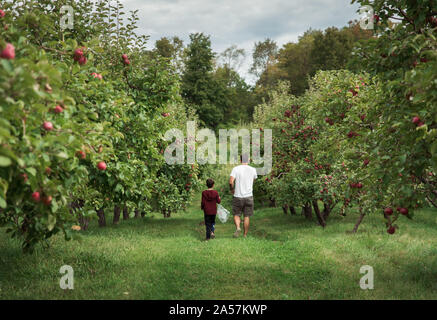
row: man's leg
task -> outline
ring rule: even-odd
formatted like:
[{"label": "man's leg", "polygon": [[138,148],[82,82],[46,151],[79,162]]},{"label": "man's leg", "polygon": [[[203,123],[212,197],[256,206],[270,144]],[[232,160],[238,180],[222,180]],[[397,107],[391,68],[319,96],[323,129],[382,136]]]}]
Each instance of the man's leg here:
[{"label": "man's leg", "polygon": [[245,199],[244,208],[243,213],[244,211],[244,236],[246,237],[248,233],[249,229],[250,222],[250,218],[253,214],[254,205],[253,201],[253,197],[250,197]]},{"label": "man's leg", "polygon": [[244,219],[244,236],[246,237],[249,230],[250,221],[250,217],[249,216],[245,216]]},{"label": "man's leg", "polygon": [[234,217],[234,221],[236,229],[235,234],[234,232],[234,237],[238,237],[240,234],[241,230],[240,226],[241,222],[242,206],[241,200],[239,198],[235,198],[235,196],[232,201],[232,210]]},{"label": "man's leg", "polygon": [[236,228],[236,229],[240,229],[241,219],[241,217],[237,215],[234,215],[234,221]]}]

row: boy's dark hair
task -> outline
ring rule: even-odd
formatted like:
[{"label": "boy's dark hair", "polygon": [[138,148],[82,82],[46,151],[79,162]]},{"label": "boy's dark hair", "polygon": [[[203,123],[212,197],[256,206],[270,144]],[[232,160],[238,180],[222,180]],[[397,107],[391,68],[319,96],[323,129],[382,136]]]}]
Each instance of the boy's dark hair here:
[{"label": "boy's dark hair", "polygon": [[240,157],[240,162],[243,163],[248,163],[249,161],[249,156],[246,154],[241,154]]},{"label": "boy's dark hair", "polygon": [[212,188],[214,185],[214,180],[210,178],[208,180],[207,178],[206,184],[208,188]]}]

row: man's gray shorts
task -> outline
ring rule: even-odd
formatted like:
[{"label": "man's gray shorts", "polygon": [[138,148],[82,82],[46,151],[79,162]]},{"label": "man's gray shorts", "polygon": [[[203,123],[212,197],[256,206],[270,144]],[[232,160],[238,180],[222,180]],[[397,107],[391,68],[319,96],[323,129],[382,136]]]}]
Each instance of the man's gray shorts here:
[{"label": "man's gray shorts", "polygon": [[242,213],[244,213],[244,217],[249,217],[253,215],[254,206],[254,202],[253,197],[249,197],[243,198],[233,197],[232,204],[232,212],[234,216],[240,216],[241,218]]}]

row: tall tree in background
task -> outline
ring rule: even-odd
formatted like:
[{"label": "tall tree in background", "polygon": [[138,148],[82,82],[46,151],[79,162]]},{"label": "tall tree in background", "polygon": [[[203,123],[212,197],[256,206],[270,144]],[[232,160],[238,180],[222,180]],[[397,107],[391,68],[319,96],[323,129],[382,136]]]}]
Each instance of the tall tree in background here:
[{"label": "tall tree in background", "polygon": [[155,48],[153,51],[153,53],[169,59],[171,59],[173,65],[175,69],[178,74],[182,74],[184,66],[184,45],[183,40],[176,36],[171,38],[163,37],[155,42]]},{"label": "tall tree in background", "polygon": [[228,48],[219,55],[219,61],[223,66],[224,67],[230,70],[234,70],[237,72],[243,63],[246,56],[246,53],[244,49],[239,49],[236,45],[232,45],[232,46]]},{"label": "tall tree in background", "polygon": [[219,55],[218,62],[214,75],[215,78],[222,87],[226,88],[227,106],[224,112],[224,117],[227,125],[234,124],[241,122],[250,122],[252,119],[253,110],[256,103],[253,92],[252,87],[246,83],[243,77],[241,77],[238,71],[244,61],[245,55],[244,49],[239,49],[236,45],[232,45]]},{"label": "tall tree in background", "polygon": [[203,125],[216,129],[219,123],[223,120],[224,114],[224,109],[226,109],[226,97],[224,88],[217,83],[213,76],[213,59],[216,57],[211,48],[211,44],[210,37],[200,33],[190,34],[191,41],[186,50],[186,57],[184,75],[183,73],[181,87],[182,91],[182,95],[188,103],[193,105]]},{"label": "tall tree in background", "polygon": [[297,43],[292,42],[285,44],[273,58],[268,61],[266,52],[271,42],[266,40],[266,43],[257,43],[254,52],[254,62],[251,71],[255,75],[261,71],[257,83],[256,92],[258,101],[268,98],[268,92],[275,88],[279,80],[287,80],[290,84],[290,93],[297,95],[303,94],[308,87],[308,79],[320,70],[330,70],[347,68],[354,47],[358,42],[372,38],[372,32],[367,30],[362,30],[357,21],[350,21],[348,26],[340,29],[333,27],[329,28],[324,31],[316,30],[308,30],[299,39]]},{"label": "tall tree in background", "polygon": [[277,60],[278,48],[277,43],[273,40],[268,38],[263,41],[255,43],[253,53],[252,55],[253,61],[252,65],[250,69],[250,73],[258,78],[255,90],[258,102],[260,104],[264,98],[265,100],[268,96],[268,91],[271,86],[272,80],[275,81],[278,73],[276,64]]},{"label": "tall tree in background", "polygon": [[312,65],[309,53],[313,50],[315,36],[316,37],[323,33],[318,30],[314,30],[310,29],[304,33],[304,35],[300,37],[297,43],[290,42],[284,45],[280,50],[278,56],[278,67],[279,73],[275,76],[273,75],[269,78],[275,78],[278,80],[286,80],[291,84],[290,91],[293,95],[300,95],[304,93],[308,86],[308,78],[312,71]]},{"label": "tall tree in background", "polygon": [[345,68],[347,63],[351,56],[352,49],[359,40],[370,38],[373,34],[369,31],[362,30],[356,22],[354,23],[350,23],[349,27],[345,27],[340,30],[334,27],[328,28],[322,33],[315,34],[313,46],[310,55],[312,65],[311,70],[312,68],[311,76],[315,74],[318,70],[336,70]]},{"label": "tall tree in background", "polygon": [[256,76],[260,77],[264,71],[269,67],[267,66],[274,64],[276,61],[278,50],[277,42],[268,38],[262,42],[257,42],[255,44],[252,56],[253,56],[253,64],[249,72]]}]

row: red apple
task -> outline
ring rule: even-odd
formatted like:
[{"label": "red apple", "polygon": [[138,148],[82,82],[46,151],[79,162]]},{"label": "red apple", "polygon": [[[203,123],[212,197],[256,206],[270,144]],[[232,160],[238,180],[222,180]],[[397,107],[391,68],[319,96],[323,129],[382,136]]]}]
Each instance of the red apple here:
[{"label": "red apple", "polygon": [[125,54],[122,54],[122,58],[123,60],[127,60],[128,58],[129,57]]},{"label": "red apple", "polygon": [[363,162],[364,166],[367,166],[369,163],[370,162],[369,159],[365,159]]},{"label": "red apple", "polygon": [[408,215],[408,209],[406,208],[400,208],[399,212],[403,215]]},{"label": "red apple", "polygon": [[59,105],[57,105],[53,110],[54,113],[59,114],[63,112],[63,108]]},{"label": "red apple", "polygon": [[380,19],[380,17],[379,16],[375,14],[374,17],[375,24],[376,23],[378,23]]},{"label": "red apple", "polygon": [[413,117],[412,122],[417,125],[418,124],[419,124],[421,120],[420,119],[418,116],[414,116],[416,117]]},{"label": "red apple", "polygon": [[2,10],[0,8],[0,18],[3,18],[4,17],[6,13]]},{"label": "red apple", "polygon": [[76,155],[80,158],[83,159],[87,158],[86,157],[86,153],[83,151],[77,151]]},{"label": "red apple", "polygon": [[11,60],[15,58],[15,49],[13,45],[9,43],[7,43],[4,49],[1,51],[0,56],[1,58]]},{"label": "red apple", "polygon": [[50,175],[52,171],[53,170],[49,167],[48,166],[45,170],[45,173],[48,175]]},{"label": "red apple", "polygon": [[107,166],[105,162],[102,161],[98,163],[97,168],[102,171],[106,170]]},{"label": "red apple", "polygon": [[393,213],[393,209],[391,208],[385,208],[384,211],[385,214],[388,215],[392,215]]},{"label": "red apple", "polygon": [[47,121],[46,120],[43,124],[43,128],[47,131],[49,131],[53,130],[53,124],[51,122]]},{"label": "red apple", "polygon": [[36,192],[33,192],[31,196],[34,202],[40,202],[41,198],[40,197],[40,193],[38,191],[34,191]]},{"label": "red apple", "polygon": [[394,228],[396,227],[390,226],[387,230],[388,233],[390,234],[394,234],[396,229]]},{"label": "red apple", "polygon": [[169,113],[162,113],[163,118],[164,117],[167,117],[171,114]]},{"label": "red apple", "polygon": [[125,65],[130,65],[130,60],[129,59],[125,59],[123,60]]},{"label": "red apple", "polygon": [[51,204],[52,200],[52,196],[48,196],[44,197],[43,201],[45,205],[49,206]]},{"label": "red apple", "polygon": [[73,59],[78,62],[80,61],[80,60],[83,56],[84,55],[83,48],[77,48],[74,52]]},{"label": "red apple", "polygon": [[87,62],[87,58],[84,56],[82,56],[78,61],[79,64],[81,65],[85,65]]},{"label": "red apple", "polygon": [[352,131],[350,131],[347,136],[350,138],[352,138],[358,135],[356,132]]}]

